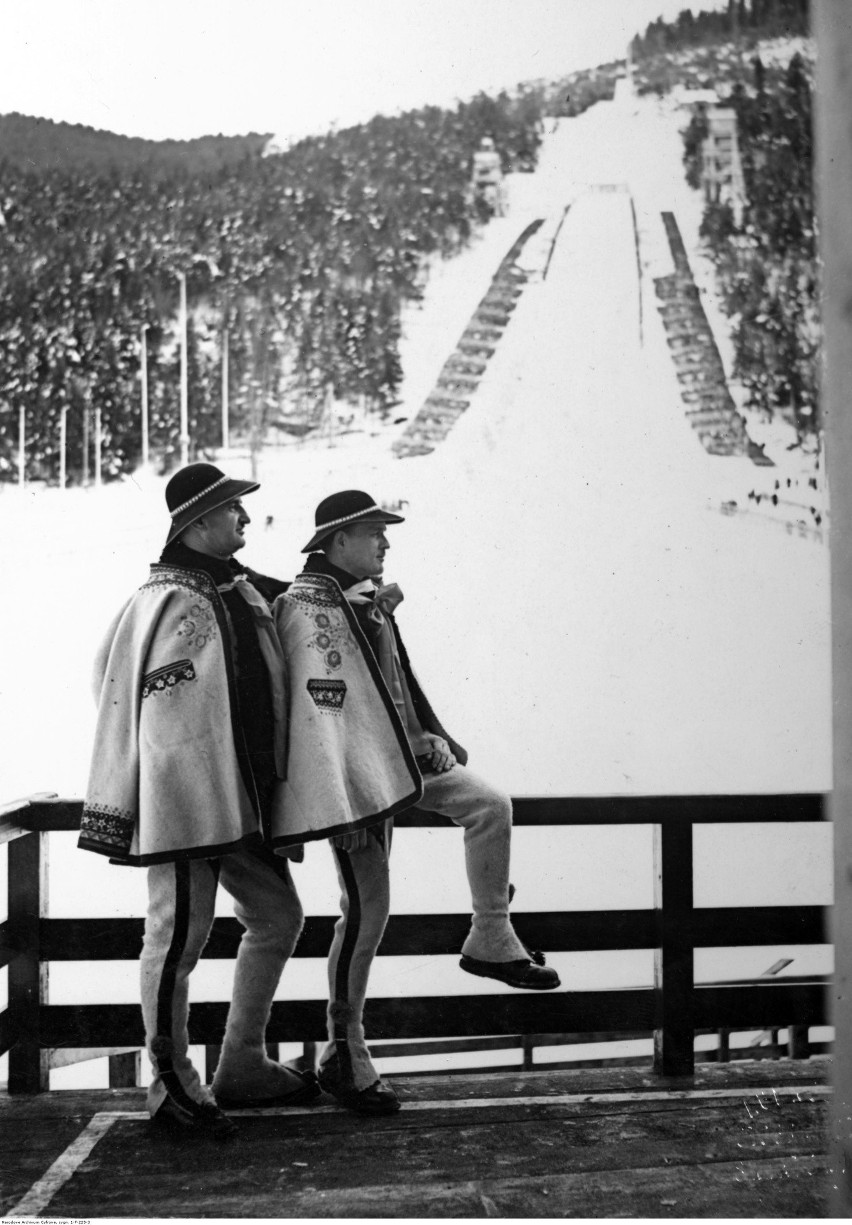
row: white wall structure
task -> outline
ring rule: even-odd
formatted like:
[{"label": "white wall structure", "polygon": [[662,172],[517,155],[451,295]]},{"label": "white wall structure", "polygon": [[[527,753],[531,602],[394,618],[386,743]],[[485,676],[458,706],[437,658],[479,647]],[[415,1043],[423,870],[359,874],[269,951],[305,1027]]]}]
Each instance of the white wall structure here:
[{"label": "white wall structure", "polygon": [[835,830],[835,898],[834,917],[835,973],[833,1015],[836,1032],[832,1142],[831,1217],[852,1218],[852,953],[852,746],[852,478],[852,403],[852,165],[852,9],[847,0],[822,0],[812,6],[818,45],[816,132],[821,255],[823,260],[825,357],[822,398],[824,417],[828,424],[827,449],[833,520],[831,569],[832,591],[834,710],[834,788],[830,807]]}]

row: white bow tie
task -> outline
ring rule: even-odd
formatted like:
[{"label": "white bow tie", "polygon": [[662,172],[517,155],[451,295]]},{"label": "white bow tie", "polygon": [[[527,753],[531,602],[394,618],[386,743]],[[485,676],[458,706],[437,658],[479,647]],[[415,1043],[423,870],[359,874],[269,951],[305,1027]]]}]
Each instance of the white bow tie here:
[{"label": "white bow tie", "polygon": [[344,597],[352,604],[371,604],[369,617],[381,625],[384,619],[383,614],[391,614],[404,598],[402,591],[396,583],[389,584],[377,587],[372,579],[364,579],[344,591]]}]

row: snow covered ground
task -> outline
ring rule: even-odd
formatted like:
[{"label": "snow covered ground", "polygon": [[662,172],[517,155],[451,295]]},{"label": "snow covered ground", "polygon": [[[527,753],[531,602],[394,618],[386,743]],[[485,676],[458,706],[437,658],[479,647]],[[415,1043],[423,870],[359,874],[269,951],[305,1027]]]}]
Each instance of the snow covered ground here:
[{"label": "snow covered ground", "polygon": [[[685,421],[654,301],[652,280],[670,267],[659,211],[673,209],[689,246],[696,247],[700,203],[682,181],[676,114],[658,103],[628,99],[562,122],[547,139],[539,173],[513,177],[511,216],[494,222],[468,253],[434,271],[424,305],[407,316],[402,417],[416,413],[506,250],[529,217],[543,216],[550,232],[569,203],[546,279],[532,278],[469,409],[436,453],[417,459],[392,459],[389,445],[402,425],[337,435],[333,445],[304,443],[265,454],[245,560],[284,577],[296,571],[317,500],[337,487],[362,486],[390,503],[406,501],[407,525],[392,531],[389,571],[410,594],[400,616],[415,659],[449,726],[472,748],[483,770],[516,793],[558,793],[819,790],[829,787],[828,622],[827,549],[717,511],[755,483],[756,469],[746,460],[708,456]],[[87,683],[92,650],[112,612],[142,578],[165,533],[161,479],[142,475],[101,490],[25,491],[3,487],[3,559],[9,594],[4,602],[0,710],[4,798],[44,788],[81,794],[94,715]],[[599,187],[621,184],[632,191],[641,241],[644,346],[639,345],[639,290],[629,195]],[[227,467],[244,473],[247,460],[234,457]]]},{"label": "snow covered ground", "polygon": [[[754,518],[720,515],[721,502],[744,499],[757,470],[746,460],[707,456],[685,419],[654,299],[653,278],[672,270],[659,211],[674,210],[694,264],[701,201],[683,183],[677,113],[665,102],[627,97],[551,125],[537,174],[512,176],[509,215],[492,223],[467,253],[433,270],[424,304],[407,314],[401,417],[416,413],[506,251],[530,218],[543,217],[550,236],[570,203],[545,280],[539,251],[536,268],[470,408],[433,455],[395,460],[389,448],[404,424],[337,434],[331,444],[296,443],[264,454],[244,561],[285,578],[297,571],[318,500],[338,488],[363,487],[388,504],[405,503],[406,524],[392,529],[387,573],[408,595],[397,615],[419,674],[446,724],[470,750],[472,766],[515,794],[610,794],[820,791],[830,788],[828,549]],[[2,491],[4,598],[0,703],[3,799],[43,790],[83,794],[94,718],[87,677],[95,644],[115,608],[142,579],[166,535],[162,479],[143,474],[100,491]],[[652,867],[646,833],[518,830],[515,874],[521,909],[649,905]],[[703,830],[699,839],[697,904],[830,901],[830,831],[820,827],[779,839],[776,831]],[[460,848],[451,831],[413,831],[395,843],[395,909],[466,909]],[[54,913],[102,913],[143,908],[143,875],[92,862],[63,837],[52,886]],[[555,957],[569,986],[648,981],[651,964],[641,955]],[[335,912],[334,884],[324,848],[312,848],[301,875],[306,912]],[[372,988],[378,994],[426,993],[423,967],[384,957],[378,960]],[[322,967],[302,961],[290,968],[283,994],[322,990]],[[744,972],[760,973],[774,951],[744,952]],[[121,965],[111,977],[111,997],[126,972],[128,998],[135,998],[135,970]],[[710,951],[698,961],[699,978],[719,972]],[[51,988],[74,995],[73,966]],[[452,990],[480,990],[477,981],[453,974]],[[236,476],[249,471],[246,457],[225,464]],[[808,953],[808,969],[825,970],[826,957]],[[721,325],[707,280],[708,315]]]}]

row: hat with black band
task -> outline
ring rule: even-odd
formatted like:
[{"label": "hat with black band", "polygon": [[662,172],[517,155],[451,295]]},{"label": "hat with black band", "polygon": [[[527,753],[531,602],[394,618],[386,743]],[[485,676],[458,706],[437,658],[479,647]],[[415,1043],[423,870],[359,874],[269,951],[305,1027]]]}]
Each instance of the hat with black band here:
[{"label": "hat with black band", "polygon": [[200,462],[189,465],[175,473],[166,486],[165,495],[172,522],[167,538],[166,545],[170,543],[192,524],[207,513],[260,488],[259,483],[229,477],[211,463]]},{"label": "hat with black band", "polygon": [[404,517],[385,510],[368,494],[359,490],[347,490],[329,496],[318,504],[315,514],[315,534],[301,552],[309,553],[317,549],[325,539],[335,531],[353,524],[375,522],[391,524],[405,522]]}]

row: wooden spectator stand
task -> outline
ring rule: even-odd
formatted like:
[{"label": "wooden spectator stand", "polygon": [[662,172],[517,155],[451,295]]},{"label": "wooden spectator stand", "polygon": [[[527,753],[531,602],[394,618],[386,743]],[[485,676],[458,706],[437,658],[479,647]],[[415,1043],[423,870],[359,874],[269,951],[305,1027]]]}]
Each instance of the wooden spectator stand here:
[{"label": "wooden spectator stand", "polygon": [[852,416],[852,119],[852,7],[844,0],[821,0],[811,6],[817,42],[816,144],[820,243],[823,271],[824,352],[822,411],[827,427],[827,453],[832,519],[831,550],[834,712],[834,774],[831,812],[835,829],[835,989],[833,995],[833,1019],[836,1030],[832,1143],[832,1217],[852,1217],[852,950],[852,682]]}]

